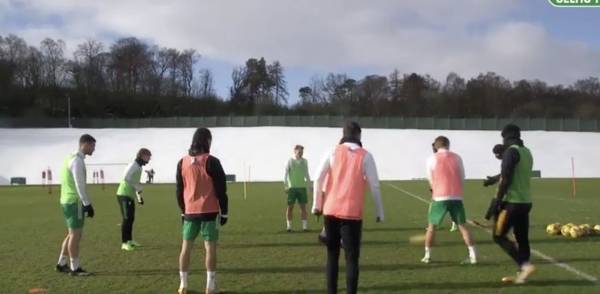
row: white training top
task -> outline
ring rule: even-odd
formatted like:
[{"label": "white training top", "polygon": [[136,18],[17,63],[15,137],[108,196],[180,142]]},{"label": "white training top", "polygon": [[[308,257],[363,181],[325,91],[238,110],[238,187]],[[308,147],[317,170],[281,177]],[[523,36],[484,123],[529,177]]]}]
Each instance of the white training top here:
[{"label": "white training top", "polygon": [[90,205],[91,203],[86,191],[86,168],[84,160],[85,156],[81,151],[77,151],[75,155],[76,155],[69,163],[69,168],[73,176],[77,192],[84,206]]},{"label": "white training top", "polygon": [[137,191],[135,192],[141,192],[143,188],[141,184],[139,183],[139,179],[134,179],[133,177],[136,172],[140,172],[141,173],[142,168],[136,161],[131,162],[126,168],[124,173],[123,176],[124,181],[131,186]]}]

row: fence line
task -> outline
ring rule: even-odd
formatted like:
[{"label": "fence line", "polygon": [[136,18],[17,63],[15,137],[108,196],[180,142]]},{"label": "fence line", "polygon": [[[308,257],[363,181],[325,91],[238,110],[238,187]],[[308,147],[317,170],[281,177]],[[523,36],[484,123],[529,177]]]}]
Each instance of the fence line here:
[{"label": "fence line", "polygon": [[[567,131],[586,132],[600,132],[600,122],[596,119],[557,119],[535,118],[449,118],[427,117],[354,117],[332,116],[295,116],[216,116],[194,117],[142,118],[106,118],[72,119],[72,126],[78,128],[178,128],[203,126],[208,127],[249,127],[266,126],[319,127],[340,127],[348,119],[356,120],[365,128],[406,129],[433,129],[456,130],[498,130],[508,123],[515,123],[525,130]],[[67,127],[67,119],[45,118],[0,118],[0,128],[60,128]]]}]

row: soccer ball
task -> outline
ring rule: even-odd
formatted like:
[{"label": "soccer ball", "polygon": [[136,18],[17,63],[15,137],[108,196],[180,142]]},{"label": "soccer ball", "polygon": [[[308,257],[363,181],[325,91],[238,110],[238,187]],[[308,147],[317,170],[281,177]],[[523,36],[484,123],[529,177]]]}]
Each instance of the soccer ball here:
[{"label": "soccer ball", "polygon": [[573,226],[569,231],[570,237],[575,239],[578,238],[582,237],[584,233],[584,231],[578,227],[577,226]]},{"label": "soccer ball", "polygon": [[568,223],[567,225],[562,226],[561,229],[561,234],[566,237],[569,237],[570,236],[570,232],[571,226],[570,227]]},{"label": "soccer ball", "polygon": [[559,223],[552,223],[554,224],[549,224],[546,228],[546,232],[550,235],[560,235],[561,233],[561,224]]},{"label": "soccer ball", "polygon": [[588,224],[583,224],[578,227],[583,231],[583,235],[588,236],[588,235],[592,235],[593,231],[592,227]]}]

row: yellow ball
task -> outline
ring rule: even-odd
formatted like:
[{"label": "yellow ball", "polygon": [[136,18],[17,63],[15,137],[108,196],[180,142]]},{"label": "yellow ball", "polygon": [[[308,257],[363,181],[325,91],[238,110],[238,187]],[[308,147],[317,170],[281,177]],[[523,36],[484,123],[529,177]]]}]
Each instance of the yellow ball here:
[{"label": "yellow ball", "polygon": [[546,229],[546,232],[550,235],[557,235],[561,234],[561,227],[559,223],[552,223],[554,224],[549,224]]},{"label": "yellow ball", "polygon": [[570,233],[571,227],[567,225],[565,225],[561,227],[561,234],[566,237],[569,237],[570,235]]},{"label": "yellow ball", "polygon": [[582,224],[576,227],[581,230],[582,235],[588,235],[589,231],[590,228],[588,224]]},{"label": "yellow ball", "polygon": [[583,231],[578,227],[572,227],[569,232],[571,238],[578,238],[582,236],[583,236]]},{"label": "yellow ball", "polygon": [[596,233],[600,233],[600,224],[596,224],[598,225],[595,225],[593,229],[594,229]]}]

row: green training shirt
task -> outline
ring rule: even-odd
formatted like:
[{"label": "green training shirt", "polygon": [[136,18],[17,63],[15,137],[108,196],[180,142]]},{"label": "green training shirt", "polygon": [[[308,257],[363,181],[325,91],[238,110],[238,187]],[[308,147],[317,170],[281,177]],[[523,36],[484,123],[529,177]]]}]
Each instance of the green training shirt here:
[{"label": "green training shirt", "polygon": [[514,148],[518,151],[520,159],[515,168],[510,186],[509,186],[504,200],[511,203],[531,203],[531,197],[530,184],[533,162],[533,158],[529,149],[523,146],[513,145],[509,148]]},{"label": "green training shirt", "polygon": [[308,171],[308,167],[307,160],[303,158],[297,159],[291,158],[288,162],[286,169],[286,174],[285,183],[287,188],[307,188],[307,183],[310,179]]}]

